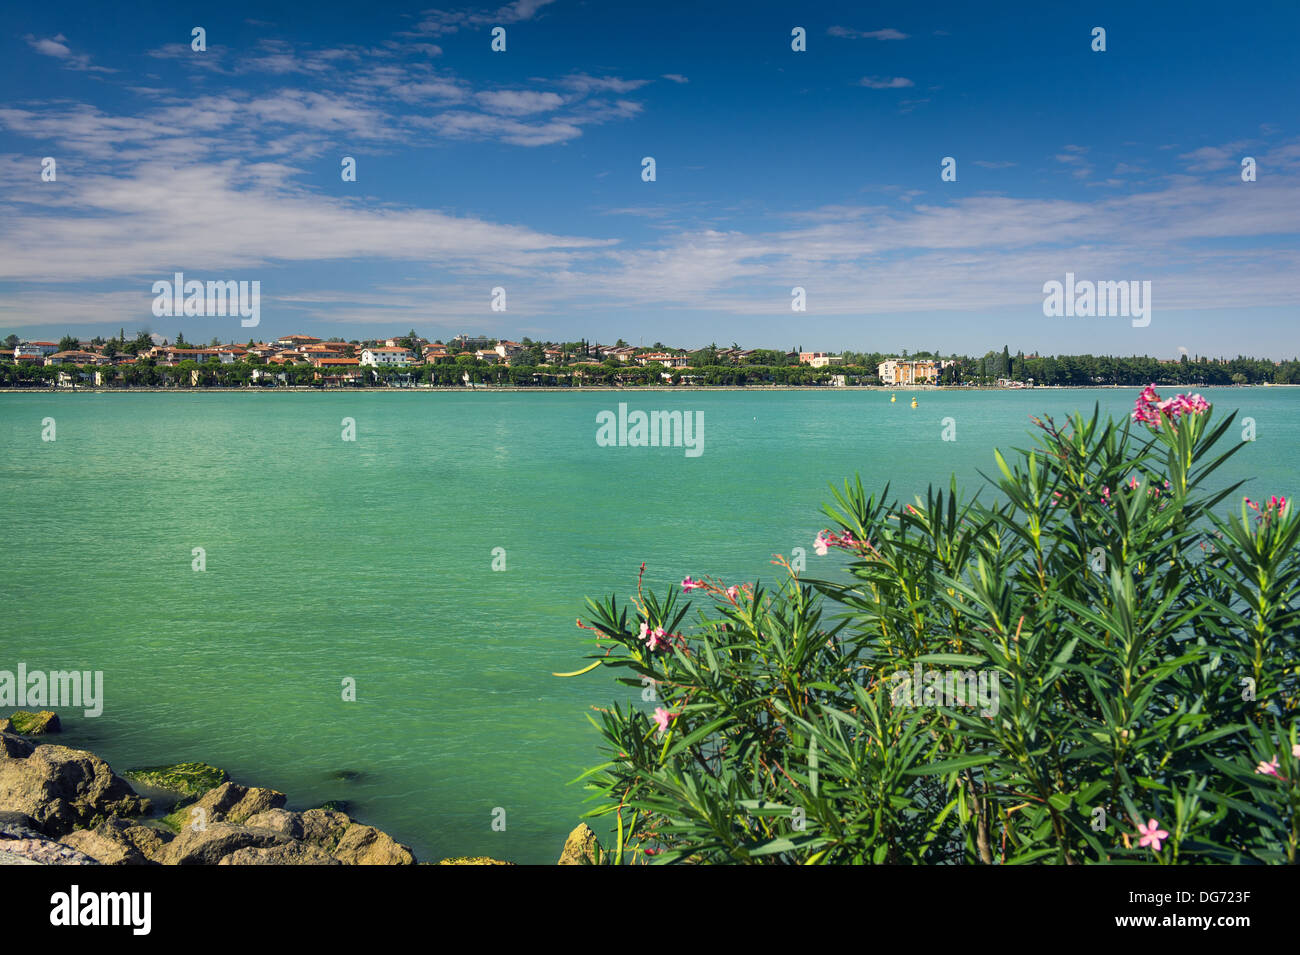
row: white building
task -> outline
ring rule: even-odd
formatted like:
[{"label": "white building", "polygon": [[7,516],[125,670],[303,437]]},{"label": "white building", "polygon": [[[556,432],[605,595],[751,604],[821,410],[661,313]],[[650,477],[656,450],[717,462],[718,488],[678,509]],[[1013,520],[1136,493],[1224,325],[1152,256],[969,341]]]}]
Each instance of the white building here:
[{"label": "white building", "polygon": [[48,342],[25,342],[14,347],[14,358],[31,357],[47,357],[60,351],[57,344]]},{"label": "white building", "polygon": [[414,356],[408,349],[396,347],[376,347],[363,349],[359,364],[379,367],[404,367],[411,363]]}]

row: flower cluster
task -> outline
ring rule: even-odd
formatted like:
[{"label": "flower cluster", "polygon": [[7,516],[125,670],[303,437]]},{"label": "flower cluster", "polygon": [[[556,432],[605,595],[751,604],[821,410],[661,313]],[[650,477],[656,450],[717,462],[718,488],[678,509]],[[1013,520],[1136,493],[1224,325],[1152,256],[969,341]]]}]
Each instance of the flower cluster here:
[{"label": "flower cluster", "polygon": [[833,547],[856,550],[863,546],[863,542],[857,541],[850,531],[845,531],[841,534],[837,535],[829,530],[821,530],[813,542],[815,553],[819,556],[826,556],[829,547]]},{"label": "flower cluster", "polygon": [[1257,520],[1266,521],[1275,516],[1280,516],[1287,506],[1287,499],[1283,497],[1271,496],[1261,509],[1260,503],[1254,502],[1247,498],[1245,500],[1246,505],[1257,512]]},{"label": "flower cluster", "polygon": [[[1109,486],[1103,486],[1099,495],[1102,501],[1112,507],[1114,503]],[[1154,485],[1148,485],[1147,490],[1147,496],[1158,497],[1162,494],[1162,488]],[[1138,490],[1141,485],[1136,476],[1132,476],[1127,486],[1127,490]],[[1171,486],[1169,480],[1163,481],[1163,490],[1169,490]]]},{"label": "flower cluster", "polygon": [[[1278,772],[1280,765],[1280,761],[1278,756],[1274,756],[1273,760],[1266,762],[1261,760],[1254,771],[1258,774],[1269,775],[1287,782],[1290,782]],[[1296,744],[1292,746],[1292,755],[1300,760],[1300,744]]]},{"label": "flower cluster", "polygon": [[1154,384],[1149,384],[1143,391],[1135,403],[1132,419],[1140,423],[1150,424],[1159,427],[1163,420],[1175,421],[1182,415],[1187,414],[1198,415],[1210,409],[1209,403],[1199,394],[1186,395],[1180,394],[1172,398],[1162,400],[1155,390]]},{"label": "flower cluster", "polygon": [[656,725],[660,734],[666,731],[670,723],[678,714],[667,710],[661,706],[655,708],[652,718]]},{"label": "flower cluster", "polygon": [[683,591],[688,593],[694,590],[703,590],[707,593],[712,593],[718,596],[725,596],[733,605],[743,595],[749,596],[749,585],[738,586],[734,585],[723,587],[720,582],[716,582],[708,578],[696,580],[688,576],[682,580],[680,585]]},{"label": "flower cluster", "polygon": [[650,628],[647,623],[643,622],[640,625],[640,631],[639,636],[641,640],[646,642],[650,651],[654,651],[662,647],[666,647],[668,643],[667,639],[668,635],[664,628],[660,627]]}]

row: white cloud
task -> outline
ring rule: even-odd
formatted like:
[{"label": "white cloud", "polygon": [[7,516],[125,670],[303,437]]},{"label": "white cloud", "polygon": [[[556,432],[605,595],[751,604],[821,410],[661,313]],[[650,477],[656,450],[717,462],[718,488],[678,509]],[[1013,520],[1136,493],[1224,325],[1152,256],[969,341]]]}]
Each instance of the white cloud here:
[{"label": "white cloud", "polygon": [[887,28],[871,31],[863,31],[841,26],[831,26],[827,31],[828,35],[842,38],[857,39],[896,40],[907,39],[908,35],[892,28]]},{"label": "white cloud", "polygon": [[873,89],[894,89],[911,87],[915,85],[912,80],[902,77],[894,77],[890,78],[878,77],[864,77],[859,81],[859,85],[865,87]]},{"label": "white cloud", "polygon": [[477,100],[489,111],[518,116],[541,112],[551,112],[564,104],[564,98],[555,93],[524,90],[497,90],[477,93]]},{"label": "white cloud", "polygon": [[117,71],[103,67],[91,66],[91,56],[84,54],[75,54],[67,43],[67,37],[60,33],[48,38],[38,38],[30,34],[23,37],[29,46],[39,54],[52,57],[61,61],[65,67],[72,70],[112,73]]},{"label": "white cloud", "polygon": [[401,35],[414,37],[425,36],[440,36],[455,33],[462,29],[474,29],[488,26],[507,25],[533,19],[541,9],[551,4],[555,0],[517,0],[494,10],[452,11],[429,9],[419,14],[420,20],[411,31],[406,31]]}]

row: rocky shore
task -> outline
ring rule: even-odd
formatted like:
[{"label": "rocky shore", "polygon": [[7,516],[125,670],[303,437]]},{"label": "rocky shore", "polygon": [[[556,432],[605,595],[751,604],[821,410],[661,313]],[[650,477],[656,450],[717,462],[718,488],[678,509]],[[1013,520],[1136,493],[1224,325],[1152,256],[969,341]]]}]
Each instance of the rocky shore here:
[{"label": "rocky shore", "polygon": [[[198,762],[117,772],[95,754],[32,738],[60,731],[57,715],[46,712],[35,714],[20,711],[0,720],[0,865],[414,865],[418,862],[412,850],[379,829],[354,820],[337,804],[300,811],[287,810],[285,793],[232,782],[224,771]],[[584,823],[571,833],[557,864],[583,864],[599,857],[595,835]],[[439,864],[514,864],[484,857],[442,859]]]}]

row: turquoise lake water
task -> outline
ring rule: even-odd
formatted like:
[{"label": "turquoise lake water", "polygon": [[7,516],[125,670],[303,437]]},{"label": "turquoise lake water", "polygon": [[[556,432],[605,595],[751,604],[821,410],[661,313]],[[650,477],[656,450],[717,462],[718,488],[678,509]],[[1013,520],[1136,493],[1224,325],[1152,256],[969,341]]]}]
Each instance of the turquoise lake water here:
[{"label": "turquoise lake water", "polygon": [[[806,547],[810,573],[827,574],[837,558],[812,555],[828,484],[860,472],[869,489],[890,481],[900,497],[993,469],[992,447],[1028,446],[1029,414],[1064,416],[1079,407],[1128,414],[1139,388],[1095,391],[927,392],[911,410],[906,392],[812,391],[749,392],[0,394],[0,480],[8,523],[0,543],[0,668],[103,670],[106,702],[99,719],[64,713],[65,743],[92,749],[120,769],[197,759],[223,767],[238,781],[284,790],[293,809],[346,798],[353,814],[411,845],[422,860],[472,854],[530,863],[553,862],[585,806],[583,789],[566,784],[600,759],[586,708],[637,695],[600,673],[563,681],[549,674],[583,666],[585,634],[574,626],[587,595],[633,594],[640,562],[656,590],[689,574],[773,580],[772,554]],[[1300,389],[1206,389],[1216,408],[1254,418],[1258,437],[1226,469],[1252,499],[1300,491]],[[599,447],[595,416],[622,401],[635,410],[703,411],[704,453],[688,458],[682,448]],[[341,680],[356,679],[357,702],[342,701]],[[343,417],[356,420],[356,442],[341,441]],[[57,441],[40,440],[45,417],[56,419]],[[192,570],[193,547],[205,548],[206,571]],[[493,572],[493,548],[505,548],[506,570]],[[941,440],[946,416],[955,420],[957,441]],[[505,831],[491,827],[495,808],[505,808]]]}]

